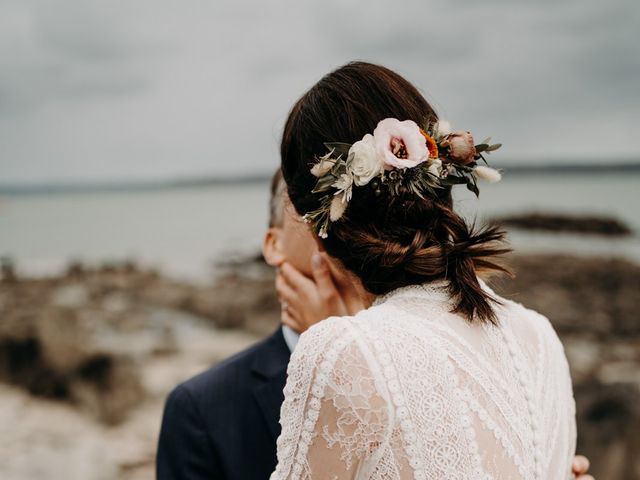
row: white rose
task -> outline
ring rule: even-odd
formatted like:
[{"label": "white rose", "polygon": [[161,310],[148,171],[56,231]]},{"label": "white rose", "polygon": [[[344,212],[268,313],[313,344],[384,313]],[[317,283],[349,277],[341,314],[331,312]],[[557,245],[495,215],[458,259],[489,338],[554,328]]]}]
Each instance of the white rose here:
[{"label": "white rose", "polygon": [[362,186],[367,184],[376,176],[381,173],[384,167],[383,159],[377,154],[374,137],[370,134],[367,134],[359,141],[353,144],[349,150],[348,159],[350,163],[350,169],[354,178],[354,183],[358,186]]}]

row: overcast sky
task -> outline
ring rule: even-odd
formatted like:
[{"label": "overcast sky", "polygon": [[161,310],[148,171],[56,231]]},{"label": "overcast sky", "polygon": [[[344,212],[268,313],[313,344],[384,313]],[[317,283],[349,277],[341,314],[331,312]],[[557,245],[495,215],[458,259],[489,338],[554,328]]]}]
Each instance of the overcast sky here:
[{"label": "overcast sky", "polygon": [[447,0],[395,0],[391,2],[332,0],[319,2],[285,1],[227,2],[219,0],[0,0],[0,183],[164,178],[233,173],[270,172],[278,163],[278,140],[287,112],[297,97],[328,71],[354,58],[376,62],[393,68],[415,83],[453,125],[504,143],[500,158],[525,162],[552,160],[593,162],[640,158],[640,2],[636,0]]}]

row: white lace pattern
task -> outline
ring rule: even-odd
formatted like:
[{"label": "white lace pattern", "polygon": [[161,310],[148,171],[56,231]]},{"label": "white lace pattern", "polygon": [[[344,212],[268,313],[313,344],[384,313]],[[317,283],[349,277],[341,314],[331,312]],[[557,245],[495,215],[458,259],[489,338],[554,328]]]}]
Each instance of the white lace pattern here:
[{"label": "white lace pattern", "polygon": [[[282,432],[278,440],[278,465],[271,479],[381,479],[566,480],[571,478],[570,468],[576,442],[575,409],[569,372],[562,346],[546,317],[505,299],[497,309],[499,326],[472,324],[450,311],[453,305],[441,283],[406,287],[379,298],[373,306],[353,317],[333,317],[314,326],[302,335],[290,361],[281,418]],[[483,282],[483,287],[496,296]]]}]

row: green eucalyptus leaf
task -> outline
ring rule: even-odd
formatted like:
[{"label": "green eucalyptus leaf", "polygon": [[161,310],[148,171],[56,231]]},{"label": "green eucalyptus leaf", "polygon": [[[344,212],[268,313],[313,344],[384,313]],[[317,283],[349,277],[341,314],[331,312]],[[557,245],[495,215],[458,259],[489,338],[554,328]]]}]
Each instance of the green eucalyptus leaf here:
[{"label": "green eucalyptus leaf", "polygon": [[337,178],[332,175],[325,175],[318,180],[312,192],[313,193],[320,193],[328,191],[332,186],[335,182]]},{"label": "green eucalyptus leaf", "polygon": [[468,179],[466,177],[462,177],[453,175],[450,175],[445,178],[441,180],[441,183],[445,185],[453,185],[464,184],[468,183]]},{"label": "green eucalyptus leaf", "polygon": [[347,143],[339,142],[333,142],[329,143],[324,143],[325,147],[329,149],[334,151],[334,155],[338,156],[339,155],[343,156],[346,160],[349,151],[352,145]]},{"label": "green eucalyptus leaf", "polygon": [[337,179],[338,178],[343,174],[347,172],[347,166],[346,162],[340,159],[338,159],[334,165],[331,170],[331,174]]},{"label": "green eucalyptus leaf", "polygon": [[479,197],[479,190],[477,186],[474,182],[468,182],[467,185],[467,189],[474,193],[477,196],[475,197]]},{"label": "green eucalyptus leaf", "polygon": [[499,143],[491,145],[486,149],[487,152],[491,152],[496,150],[500,148],[503,145]]},{"label": "green eucalyptus leaf", "polygon": [[469,166],[465,165],[454,164],[455,166],[454,168],[459,171],[466,173],[471,173],[473,172],[473,168]]}]

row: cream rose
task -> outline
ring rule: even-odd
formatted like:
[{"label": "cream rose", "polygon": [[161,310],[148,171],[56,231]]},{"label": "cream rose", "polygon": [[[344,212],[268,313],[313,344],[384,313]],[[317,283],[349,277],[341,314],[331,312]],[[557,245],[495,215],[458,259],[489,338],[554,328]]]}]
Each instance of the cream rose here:
[{"label": "cream rose", "polygon": [[410,120],[400,121],[393,118],[388,118],[379,122],[373,134],[376,148],[378,154],[383,161],[385,169],[389,170],[393,168],[405,169],[414,167],[428,159],[429,152],[426,144],[425,139],[416,123]]},{"label": "cream rose", "polygon": [[366,185],[376,176],[381,173],[384,168],[384,161],[378,154],[376,150],[375,139],[371,134],[367,134],[359,141],[353,144],[350,148],[348,158],[355,185],[360,186]]}]

